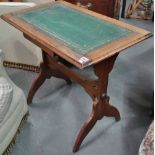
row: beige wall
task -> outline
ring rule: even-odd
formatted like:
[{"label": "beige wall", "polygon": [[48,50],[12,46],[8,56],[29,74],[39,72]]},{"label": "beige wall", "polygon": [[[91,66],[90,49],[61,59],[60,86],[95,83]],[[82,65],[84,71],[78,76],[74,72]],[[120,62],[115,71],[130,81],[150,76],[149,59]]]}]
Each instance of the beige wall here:
[{"label": "beige wall", "polygon": [[[0,49],[2,49],[5,54],[5,60],[14,62],[23,63],[34,65],[39,65],[42,60],[42,57],[40,48],[39,48],[24,38],[21,32],[16,29],[5,22],[1,19],[0,20]],[[5,13],[14,11],[26,7],[17,7],[1,6],[0,4],[0,14],[4,14]],[[35,2],[39,3],[49,1],[47,0],[24,0],[26,1]]]}]

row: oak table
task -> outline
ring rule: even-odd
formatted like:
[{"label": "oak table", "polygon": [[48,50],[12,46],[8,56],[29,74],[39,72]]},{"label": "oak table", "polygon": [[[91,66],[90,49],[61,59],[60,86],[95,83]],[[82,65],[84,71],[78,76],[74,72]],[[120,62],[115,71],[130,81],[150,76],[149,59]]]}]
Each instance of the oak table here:
[{"label": "oak table", "polygon": [[[41,70],[39,76],[34,81],[29,92],[27,102],[31,103],[34,95],[47,78],[51,78],[51,76],[64,79],[70,85],[72,80],[80,84],[90,96],[93,102],[92,107],[92,111],[80,131],[78,135],[73,148],[73,152],[77,152],[82,142],[98,120],[102,119],[104,116],[113,117],[118,121],[120,120],[120,115],[117,109],[109,103],[109,96],[107,95],[108,77],[113,67],[115,61],[119,53],[125,49],[151,36],[151,33],[145,30],[111,18],[102,15],[74,5],[63,1],[59,1],[42,4],[37,6],[1,16],[1,18],[18,29],[23,33],[24,37],[40,47],[42,49],[43,61],[40,66]],[[96,75],[98,78],[94,80],[87,77],[83,76],[63,63],[62,59],[66,61],[78,68],[84,71],[88,66],[92,66]]]}]

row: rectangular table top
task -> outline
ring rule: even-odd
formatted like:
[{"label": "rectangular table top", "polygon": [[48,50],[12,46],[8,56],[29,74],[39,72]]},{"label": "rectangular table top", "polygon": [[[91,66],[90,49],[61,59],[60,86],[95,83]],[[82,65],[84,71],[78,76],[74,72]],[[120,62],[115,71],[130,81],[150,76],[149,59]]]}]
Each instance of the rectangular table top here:
[{"label": "rectangular table top", "polygon": [[54,5],[50,5],[46,7],[40,8],[36,10],[33,10],[29,12],[21,14],[17,14],[17,18],[18,17],[40,29],[40,31],[46,32],[48,36],[54,37],[64,43],[64,44],[80,54],[85,54],[95,49],[105,45],[109,43],[122,37],[125,37],[134,32],[124,28],[122,28],[118,26],[88,15],[71,8],[65,6],[61,4],[56,4]]},{"label": "rectangular table top", "polygon": [[130,25],[116,20],[93,12],[73,5],[63,1],[54,2],[48,3],[13,13],[11,14],[3,15],[2,18],[33,39],[37,40],[38,45],[44,44],[45,47],[54,52],[76,66],[82,68],[100,61],[115,54],[116,53],[138,42],[143,40],[151,35],[149,32],[139,28]]}]

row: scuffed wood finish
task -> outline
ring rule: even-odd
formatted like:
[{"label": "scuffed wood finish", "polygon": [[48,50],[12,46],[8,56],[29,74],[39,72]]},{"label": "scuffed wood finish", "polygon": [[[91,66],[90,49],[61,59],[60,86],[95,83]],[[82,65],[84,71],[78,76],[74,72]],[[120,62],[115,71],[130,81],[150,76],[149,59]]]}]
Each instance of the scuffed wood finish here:
[{"label": "scuffed wood finish", "polygon": [[[104,46],[96,49],[85,54],[80,54],[75,51],[67,46],[66,46],[61,42],[50,36],[48,36],[43,32],[39,31],[33,26],[16,17],[15,13],[3,15],[0,17],[21,31],[28,36],[31,36],[32,39],[36,40],[39,45],[43,46],[47,46],[41,49],[45,48],[52,51],[57,55],[58,55],[77,67],[79,68],[83,68],[97,63],[120,52],[129,47],[153,35],[149,32],[143,29],[134,26],[103,15],[94,12],[77,6],[63,1],[59,1],[55,2],[52,2],[43,4],[30,8],[19,11],[18,12],[18,13],[22,12],[26,12],[39,8],[54,4],[55,3],[60,3],[64,5],[80,11],[91,16],[93,16],[105,21],[123,28],[126,28],[134,32],[133,35],[130,35],[121,39],[119,39]],[[78,60],[82,57],[87,57],[90,61],[89,63],[85,64],[81,64]]]}]

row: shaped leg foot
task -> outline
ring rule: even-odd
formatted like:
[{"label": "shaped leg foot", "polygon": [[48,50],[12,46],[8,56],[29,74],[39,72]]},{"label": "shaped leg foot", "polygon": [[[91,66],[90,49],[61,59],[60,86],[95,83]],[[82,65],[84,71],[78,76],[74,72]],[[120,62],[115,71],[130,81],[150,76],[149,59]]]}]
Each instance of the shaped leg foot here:
[{"label": "shaped leg foot", "polygon": [[114,117],[116,121],[119,121],[121,119],[120,114],[116,107],[113,106],[109,104],[109,97],[103,97],[102,99],[103,109],[104,107],[103,113],[104,111],[104,116],[113,117]]},{"label": "shaped leg foot", "polygon": [[86,122],[85,122],[78,135],[76,141],[74,145],[73,150],[74,153],[78,151],[82,142],[84,139],[88,134],[92,128],[93,128],[97,121],[92,113]]},{"label": "shaped leg foot", "polygon": [[74,153],[78,151],[80,147],[81,144],[85,138],[94,126],[98,120],[100,120],[105,116],[111,117],[115,117],[115,120],[118,121],[120,120],[120,116],[119,112],[115,107],[110,105],[109,102],[109,98],[110,97],[106,96],[99,99],[99,100],[96,98],[93,103],[93,108],[92,112],[89,117],[87,121],[85,122],[78,135],[76,141],[74,145],[73,150]]}]

